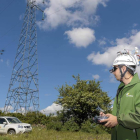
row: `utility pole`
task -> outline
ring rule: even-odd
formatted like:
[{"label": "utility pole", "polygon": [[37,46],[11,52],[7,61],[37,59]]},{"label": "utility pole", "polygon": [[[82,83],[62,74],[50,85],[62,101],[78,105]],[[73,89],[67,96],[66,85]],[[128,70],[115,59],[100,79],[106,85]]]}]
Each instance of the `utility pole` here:
[{"label": "utility pole", "polygon": [[27,0],[26,13],[25,11],[24,19],[21,32],[20,37],[14,64],[10,82],[6,100],[4,110],[5,113],[12,112],[17,112],[26,114],[29,111],[39,111],[39,93],[38,74],[38,66],[37,47],[37,40],[36,21],[36,10],[40,10],[43,12],[36,4],[36,0]]}]

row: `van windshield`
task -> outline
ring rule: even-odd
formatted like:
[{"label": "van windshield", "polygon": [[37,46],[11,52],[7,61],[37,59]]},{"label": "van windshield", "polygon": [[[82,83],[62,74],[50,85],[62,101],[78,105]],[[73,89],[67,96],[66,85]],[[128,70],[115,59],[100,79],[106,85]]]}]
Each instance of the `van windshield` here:
[{"label": "van windshield", "polygon": [[7,119],[9,123],[22,123],[19,119],[15,118],[5,118]]}]

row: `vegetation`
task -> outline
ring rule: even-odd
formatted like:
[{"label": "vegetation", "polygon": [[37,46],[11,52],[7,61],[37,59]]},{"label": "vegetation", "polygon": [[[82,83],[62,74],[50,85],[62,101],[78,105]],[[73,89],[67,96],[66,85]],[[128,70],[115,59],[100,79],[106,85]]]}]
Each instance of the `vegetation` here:
[{"label": "vegetation", "polygon": [[94,80],[81,80],[79,74],[77,77],[73,76],[73,77],[76,81],[76,84],[69,86],[68,84],[64,85],[60,88],[58,90],[60,94],[56,102],[58,104],[62,106],[63,106],[64,110],[60,112],[61,117],[61,121],[64,123],[70,120],[72,120],[77,123],[79,127],[81,127],[82,123],[86,121],[90,118],[92,118],[97,115],[99,115],[99,109],[102,109],[108,113],[110,112],[111,106],[111,100],[108,96],[106,92],[103,92],[100,86],[100,82],[99,81],[97,82]]},{"label": "vegetation", "polygon": [[39,126],[34,126],[33,131],[31,133],[27,133],[18,135],[2,135],[0,136],[0,140],[110,140],[110,135],[108,134],[100,134],[96,135],[92,133],[78,132],[61,131],[49,130],[48,130],[45,128],[39,127],[41,126],[37,127]]},{"label": "vegetation", "polygon": [[[1,111],[0,112],[0,116],[13,116],[19,118],[22,122],[27,123],[29,123],[33,125],[41,125],[42,127],[46,127],[45,129],[41,129],[41,131],[38,129],[41,132],[37,132],[40,134],[43,133],[47,133],[49,134],[43,137],[48,137],[53,131],[51,130],[56,130],[54,131],[58,136],[60,133],[60,135],[64,133],[66,134],[64,137],[60,136],[61,138],[59,139],[65,139],[66,136],[71,134],[71,132],[78,132],[73,134],[72,134],[69,139],[70,139],[72,135],[76,139],[82,139],[80,135],[84,135],[84,132],[90,133],[94,135],[98,135],[96,134],[102,135],[106,135],[110,133],[110,129],[108,129],[101,125],[96,125],[93,121],[93,117],[97,115],[99,115],[99,109],[103,109],[105,111],[109,113],[111,108],[111,100],[108,96],[106,92],[103,92],[100,86],[100,82],[99,81],[91,80],[81,80],[79,74],[77,77],[73,76],[73,77],[76,81],[76,84],[69,86],[68,84],[64,85],[60,88],[58,88],[58,90],[60,94],[56,102],[54,102],[62,106],[63,106],[63,110],[58,112],[56,116],[55,117],[52,113],[48,116],[45,115],[40,112],[29,112],[25,115],[23,115],[19,113],[10,113],[6,114]],[[36,133],[37,129],[35,127],[33,133],[36,132],[34,135],[38,134]],[[52,134],[53,136],[49,136],[55,139],[54,134]],[[34,137],[31,135],[29,135],[29,137]],[[27,135],[24,135],[20,137],[23,137]],[[68,140],[69,135],[66,139]]]}]

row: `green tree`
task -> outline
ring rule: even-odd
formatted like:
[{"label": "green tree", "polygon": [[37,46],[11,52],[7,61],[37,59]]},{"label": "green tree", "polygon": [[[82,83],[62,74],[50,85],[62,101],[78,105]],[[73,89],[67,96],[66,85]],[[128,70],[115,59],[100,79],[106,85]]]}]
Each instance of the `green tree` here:
[{"label": "green tree", "polygon": [[76,80],[76,84],[74,84],[71,86],[70,87],[67,83],[61,87],[56,90],[58,90],[60,94],[58,98],[55,103],[56,103],[63,106],[64,109],[62,113],[68,114],[60,116],[62,117],[66,116],[68,118],[66,119],[63,118],[63,121],[66,120],[70,119],[71,117],[75,118],[75,122],[79,124],[80,127],[82,123],[90,118],[95,117],[93,116],[99,115],[99,108],[100,108],[107,112],[110,112],[111,104],[110,105],[111,100],[109,96],[108,98],[107,92],[103,92],[100,86],[100,82],[98,80],[97,82],[94,80],[82,80],[80,79],[80,75],[76,76],[74,76],[72,77]]}]

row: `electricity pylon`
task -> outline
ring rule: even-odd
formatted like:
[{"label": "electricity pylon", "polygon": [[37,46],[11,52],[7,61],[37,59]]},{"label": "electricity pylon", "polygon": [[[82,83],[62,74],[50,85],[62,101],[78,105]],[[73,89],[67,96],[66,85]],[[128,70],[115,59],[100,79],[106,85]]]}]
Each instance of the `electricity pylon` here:
[{"label": "electricity pylon", "polygon": [[9,112],[14,111],[12,112],[26,113],[31,110],[34,111],[38,111],[39,109],[39,94],[38,75],[38,66],[37,47],[37,40],[36,21],[36,9],[41,9],[35,4],[37,3],[33,0],[27,0],[26,12],[25,13],[24,17],[24,21],[23,23],[18,46],[14,64],[11,78],[10,82],[7,96],[4,109],[4,112]]}]

